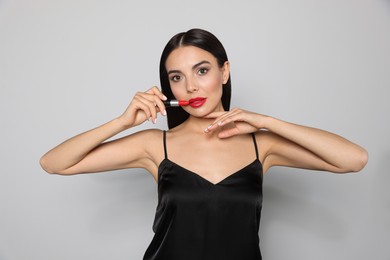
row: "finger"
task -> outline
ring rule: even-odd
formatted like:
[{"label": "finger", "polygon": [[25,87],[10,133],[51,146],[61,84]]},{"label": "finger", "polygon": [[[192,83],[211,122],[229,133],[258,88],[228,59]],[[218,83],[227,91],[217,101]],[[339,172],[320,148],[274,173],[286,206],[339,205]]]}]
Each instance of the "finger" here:
[{"label": "finger", "polygon": [[161,99],[157,96],[154,96],[154,105],[157,110],[157,112],[159,112],[163,115],[165,116],[166,114],[166,109],[164,104]]},{"label": "finger", "polygon": [[155,124],[157,117],[157,113],[160,112],[162,113],[160,114],[166,115],[165,107],[159,96],[155,95],[152,90],[153,89],[151,89],[147,91],[142,93],[138,93],[139,99],[144,103],[148,105],[150,110],[151,118]]},{"label": "finger", "polygon": [[205,116],[204,118],[215,119],[212,124],[214,124],[220,120],[222,118],[227,116],[231,113],[233,112],[229,111],[224,111],[222,112],[213,112]]},{"label": "finger", "polygon": [[226,138],[227,138],[240,134],[239,129],[236,127],[231,127],[233,128],[229,128],[225,129],[218,133],[218,137],[223,139]]},{"label": "finger", "polygon": [[241,112],[237,110],[233,110],[226,113],[215,119],[216,120],[205,129],[205,132],[209,132],[213,131],[219,127],[220,127],[231,122],[235,122],[238,118],[237,115]]},{"label": "finger", "polygon": [[147,93],[152,94],[158,96],[160,100],[167,100],[167,98],[160,90],[157,86],[153,86],[152,88],[147,91]]},{"label": "finger", "polygon": [[222,126],[229,123],[237,121],[242,121],[242,111],[238,109],[234,109],[228,114],[218,119],[218,120],[216,123],[217,125]]},{"label": "finger", "polygon": [[156,108],[158,108],[158,111],[156,112],[161,112],[161,114],[166,115],[166,111],[165,106],[162,101],[163,100],[167,100],[167,97],[155,86],[153,87],[144,93],[148,96],[147,98],[151,100]]},{"label": "finger", "polygon": [[215,112],[211,113],[205,117],[208,118],[213,118],[215,119],[210,125],[209,124],[205,130],[204,128],[204,132],[207,132],[205,133],[212,131],[218,126],[217,124],[221,118],[223,118],[230,112],[223,111],[225,112]]},{"label": "finger", "polygon": [[143,110],[148,117],[147,119],[150,120],[154,119],[157,112],[154,110],[156,110],[154,106],[154,102],[153,102],[148,99],[143,97],[140,97],[138,98],[139,102],[138,104],[141,109],[142,110]]},{"label": "finger", "polygon": [[156,98],[152,97],[152,100],[149,100],[150,97],[148,97],[143,99],[143,103],[147,106],[150,113],[150,118],[154,124],[157,120],[157,110],[156,106],[155,99]]},{"label": "finger", "polygon": [[140,96],[136,96],[134,97],[134,101],[135,101],[133,105],[134,105],[136,111],[139,112],[140,109],[145,115],[146,117],[146,120],[149,120],[151,117],[151,113],[149,107],[145,104]]},{"label": "finger", "polygon": [[144,109],[148,111],[147,113],[149,117],[149,121],[151,119],[153,123],[156,123],[157,117],[158,108],[156,106],[156,102],[162,102],[155,96],[150,94],[146,94],[144,93],[138,96],[138,100],[144,105],[143,108]]}]

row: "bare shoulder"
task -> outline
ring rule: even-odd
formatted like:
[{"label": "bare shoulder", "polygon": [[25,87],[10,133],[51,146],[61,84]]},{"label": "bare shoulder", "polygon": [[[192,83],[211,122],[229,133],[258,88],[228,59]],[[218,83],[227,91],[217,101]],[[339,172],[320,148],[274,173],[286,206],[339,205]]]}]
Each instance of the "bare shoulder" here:
[{"label": "bare shoulder", "polygon": [[267,151],[269,150],[270,146],[271,146],[277,142],[279,138],[278,137],[277,135],[269,131],[265,130],[260,130],[255,133],[256,141],[259,147],[259,153],[260,151],[260,150]]},{"label": "bare shoulder", "polygon": [[[153,141],[157,139],[163,140],[162,139],[163,131],[159,129],[145,129],[147,130],[142,130],[134,133],[132,134],[131,135],[141,139],[145,138],[152,139],[149,141]],[[145,141],[147,141],[146,139]]]},{"label": "bare shoulder", "polygon": [[272,152],[272,147],[283,141],[280,136],[276,135],[276,134],[266,130],[260,130],[255,133],[255,135],[258,148],[259,158],[263,165],[264,174],[271,167],[269,160],[267,160]]},{"label": "bare shoulder", "polygon": [[[156,154],[158,154],[162,151],[163,151],[163,131],[159,129],[149,129],[145,130],[142,130],[124,137],[124,139],[130,142],[134,142],[135,141],[139,146],[139,148],[143,147],[145,152],[146,153],[152,157],[160,157]],[[161,151],[160,150],[161,147]]]},{"label": "bare shoulder", "polygon": [[124,137],[127,141],[133,143],[144,151],[144,158],[142,168],[144,168],[153,174],[157,170],[158,166],[164,157],[163,140],[163,131],[159,129],[148,129],[146,130],[142,130],[133,134]]}]

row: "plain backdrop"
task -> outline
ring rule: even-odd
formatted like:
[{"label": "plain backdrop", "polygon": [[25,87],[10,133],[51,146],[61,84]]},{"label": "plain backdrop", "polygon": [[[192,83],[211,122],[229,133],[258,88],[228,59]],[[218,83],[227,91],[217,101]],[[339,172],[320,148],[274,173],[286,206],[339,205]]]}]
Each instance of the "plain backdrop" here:
[{"label": "plain backdrop", "polygon": [[[216,1],[200,0],[196,1],[50,0],[0,0],[0,111],[1,115],[0,232],[0,260],[112,260],[141,259],[153,236],[152,227],[157,201],[156,183],[148,172],[138,169],[72,176],[48,175],[39,167],[39,159],[44,153],[67,138],[100,125],[120,115],[127,106],[135,93],[159,84],[158,65],[163,46],[175,34],[195,27],[209,30],[223,42],[230,60],[233,89],[233,106],[273,116],[291,122],[321,128],[341,135],[367,148],[370,156],[368,165],[361,173],[342,175],[281,167],[270,169],[264,180],[264,201],[260,232],[261,248],[265,260],[295,259],[300,260],[390,260],[390,175],[389,171],[390,151],[389,93],[390,81],[390,2],[386,0],[334,0]],[[167,128],[165,118],[159,116],[157,125],[149,123],[122,133],[117,137],[150,127]]]}]

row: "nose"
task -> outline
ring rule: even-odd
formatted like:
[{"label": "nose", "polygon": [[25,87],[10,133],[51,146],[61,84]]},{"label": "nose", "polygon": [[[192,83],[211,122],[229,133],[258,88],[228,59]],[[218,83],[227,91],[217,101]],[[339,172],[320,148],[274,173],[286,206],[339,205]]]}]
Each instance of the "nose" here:
[{"label": "nose", "polygon": [[198,89],[196,82],[192,79],[188,78],[186,82],[186,88],[188,93],[196,92]]}]

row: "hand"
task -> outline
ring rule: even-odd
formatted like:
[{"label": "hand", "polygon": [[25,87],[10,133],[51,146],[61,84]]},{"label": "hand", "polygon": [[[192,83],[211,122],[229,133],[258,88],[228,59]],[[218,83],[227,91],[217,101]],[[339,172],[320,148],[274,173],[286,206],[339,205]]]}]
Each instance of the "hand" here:
[{"label": "hand", "polygon": [[145,92],[137,92],[133,98],[131,102],[123,114],[119,118],[122,120],[124,127],[128,128],[136,126],[141,124],[147,120],[150,120],[154,123],[156,123],[158,111],[163,115],[166,115],[165,107],[162,101],[167,99],[158,88],[155,86]]},{"label": "hand", "polygon": [[230,111],[218,112],[214,112],[206,116],[206,118],[215,118],[215,121],[204,130],[206,134],[207,133],[220,129],[218,137],[223,138],[227,138],[236,135],[241,134],[245,134],[255,132],[264,127],[264,121],[266,118],[266,116],[243,110],[238,108],[235,108]]}]

